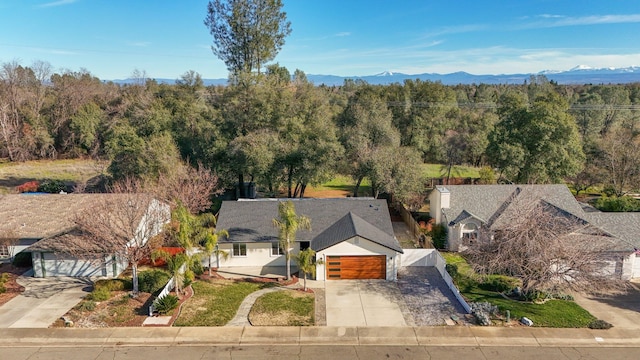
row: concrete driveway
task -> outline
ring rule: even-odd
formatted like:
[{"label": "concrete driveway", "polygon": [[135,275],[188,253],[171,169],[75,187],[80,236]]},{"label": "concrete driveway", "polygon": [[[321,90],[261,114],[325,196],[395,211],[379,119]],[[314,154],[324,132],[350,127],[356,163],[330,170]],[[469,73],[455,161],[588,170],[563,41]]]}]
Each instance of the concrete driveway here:
[{"label": "concrete driveway", "polygon": [[640,330],[640,293],[639,284],[635,283],[626,294],[607,296],[587,296],[578,294],[574,294],[575,300],[579,305],[591,313],[595,317],[606,321],[612,324],[616,328],[634,330]]},{"label": "concrete driveway", "polygon": [[[326,310],[326,318],[327,326],[414,326],[413,321],[407,309],[396,283],[383,280],[336,280],[325,282]],[[405,315],[410,317],[405,319]]]},{"label": "concrete driveway", "polygon": [[25,287],[25,292],[0,307],[0,328],[47,328],[82,300],[91,289],[92,283],[89,279],[61,277],[55,278],[37,278],[22,276],[17,279],[19,284]]}]

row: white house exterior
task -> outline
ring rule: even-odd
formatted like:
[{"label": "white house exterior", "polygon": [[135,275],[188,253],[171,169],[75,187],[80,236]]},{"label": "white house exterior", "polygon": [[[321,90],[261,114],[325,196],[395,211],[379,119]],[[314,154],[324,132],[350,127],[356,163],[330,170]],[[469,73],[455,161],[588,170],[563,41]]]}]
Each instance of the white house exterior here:
[{"label": "white house exterior", "polygon": [[589,207],[585,210],[563,183],[554,185],[458,185],[436,186],[429,196],[430,204],[430,215],[437,223],[445,225],[448,229],[447,248],[451,251],[463,251],[467,246],[472,246],[478,238],[478,229],[482,226],[491,226],[509,206],[511,198],[523,191],[535,191],[542,200],[600,230],[604,235],[615,240],[606,260],[607,266],[601,270],[605,273],[627,280],[640,277],[640,255],[637,250],[640,249],[640,237],[637,232],[640,227],[640,213],[605,213]]},{"label": "white house exterior", "polygon": [[[301,249],[312,248],[316,253],[316,258],[325,263],[316,267],[316,280],[326,280],[376,278],[396,281],[399,261],[398,255],[403,252],[394,235],[386,201],[367,198],[344,198],[340,199],[294,199],[296,214],[307,216],[311,221],[311,230],[299,230],[291,250],[291,254],[297,254]],[[285,267],[285,255],[278,245],[278,229],[273,226],[272,220],[278,217],[278,203],[289,199],[264,199],[260,200],[228,201],[223,202],[216,228],[228,230],[229,236],[219,240],[219,249],[229,253],[228,259],[218,258],[218,267],[225,269],[236,267]]]},{"label": "white house exterior", "polygon": [[[127,261],[117,254],[106,254],[79,259],[72,256],[67,251],[69,244],[82,239],[82,234],[77,230],[74,219],[77,216],[90,211],[102,197],[120,197],[125,201],[127,200],[119,194],[42,194],[32,195],[21,194],[0,196],[0,212],[3,222],[0,226],[0,234],[9,234],[18,238],[20,243],[15,252],[26,251],[31,253],[35,277],[67,276],[78,277],[116,277],[128,267]],[[163,225],[170,220],[170,210],[168,205],[153,199],[149,202],[147,210],[140,220],[139,234],[155,235],[161,231]],[[153,226],[153,230],[147,231],[149,226]],[[141,243],[145,243],[148,239],[141,239]]]}]

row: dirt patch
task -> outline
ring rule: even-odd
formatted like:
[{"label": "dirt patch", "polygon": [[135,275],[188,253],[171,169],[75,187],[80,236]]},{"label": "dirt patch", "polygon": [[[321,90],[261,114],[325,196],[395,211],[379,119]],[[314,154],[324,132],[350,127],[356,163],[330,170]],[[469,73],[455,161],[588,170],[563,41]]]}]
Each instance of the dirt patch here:
[{"label": "dirt patch", "polygon": [[353,193],[345,190],[329,189],[319,189],[317,190],[311,187],[307,187],[304,194],[305,197],[316,198],[343,198]]},{"label": "dirt patch", "polygon": [[25,290],[23,286],[19,285],[16,280],[19,276],[28,270],[28,268],[22,268],[16,267],[10,264],[0,264],[0,274],[7,274],[8,278],[4,283],[5,292],[0,293],[0,307],[12,299],[17,296]]},{"label": "dirt patch", "polygon": [[[151,294],[147,293],[141,293],[135,298],[131,298],[129,291],[117,291],[112,293],[112,297],[108,300],[100,302],[95,302],[88,300],[84,300],[63,316],[66,319],[72,321],[74,327],[85,328],[126,327],[137,327],[142,325],[148,314],[148,307],[150,304]],[[63,320],[59,319],[50,327],[63,327],[67,326]]]}]

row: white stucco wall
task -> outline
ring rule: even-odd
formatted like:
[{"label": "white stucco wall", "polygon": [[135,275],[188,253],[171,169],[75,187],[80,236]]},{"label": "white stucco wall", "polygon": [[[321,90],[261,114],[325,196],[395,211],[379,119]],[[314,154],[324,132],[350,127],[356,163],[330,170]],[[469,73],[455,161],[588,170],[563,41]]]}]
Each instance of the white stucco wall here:
[{"label": "white stucco wall", "polygon": [[[346,256],[369,255],[386,255],[386,280],[397,280],[397,268],[400,260],[395,251],[372,242],[366,239],[358,237],[354,238],[344,241],[333,246],[316,253],[316,259],[322,259],[325,263],[327,256]],[[325,280],[326,276],[325,264],[320,264],[316,266],[316,280]]]},{"label": "white stucco wall", "polygon": [[[247,255],[243,257],[241,256],[233,256],[232,245],[231,243],[219,243],[219,249],[228,253],[227,259],[220,257],[220,262],[219,267],[228,267],[281,266],[286,266],[285,259],[285,255],[271,255],[271,242],[266,242],[262,243],[247,243]],[[299,243],[295,243],[290,254],[297,254],[299,251]],[[208,266],[208,260],[206,257],[203,261],[203,265]],[[216,266],[215,254],[211,266]],[[294,263],[292,259],[292,264]]]}]

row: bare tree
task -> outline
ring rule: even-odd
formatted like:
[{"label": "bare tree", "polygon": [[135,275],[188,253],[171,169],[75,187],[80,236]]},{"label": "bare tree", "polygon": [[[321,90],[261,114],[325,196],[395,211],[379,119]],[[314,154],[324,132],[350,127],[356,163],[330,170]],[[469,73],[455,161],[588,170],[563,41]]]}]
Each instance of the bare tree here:
[{"label": "bare tree", "polygon": [[154,199],[151,195],[140,192],[142,188],[137,181],[129,180],[116,184],[111,188],[112,194],[99,195],[95,204],[90,210],[76,217],[75,222],[81,234],[71,248],[74,256],[78,258],[103,257],[109,254],[114,254],[120,258],[125,260],[132,269],[133,291],[134,297],[139,293],[138,280],[138,266],[142,260],[149,258],[154,247],[154,237],[159,234],[163,227],[170,219],[169,207]]},{"label": "bare tree", "polygon": [[504,274],[519,277],[522,281],[522,289],[524,293],[536,290],[548,292],[563,292],[569,290],[595,293],[624,288],[625,283],[611,271],[607,271],[613,259],[609,250],[613,248],[614,239],[610,236],[587,222],[545,201],[532,190],[526,188],[515,192],[511,199],[498,216],[491,219],[480,229],[477,243],[469,246],[464,252],[474,268],[481,273],[494,274]]},{"label": "bare tree", "polygon": [[160,174],[157,184],[151,185],[151,192],[155,193],[159,198],[171,204],[174,209],[179,203],[184,206],[193,214],[197,214],[210,208],[212,203],[211,196],[221,193],[218,182],[218,177],[199,163],[196,169],[189,165],[185,165],[178,171],[173,174]]},{"label": "bare tree", "polygon": [[0,247],[5,247],[8,255],[12,261],[15,254],[15,246],[18,245],[20,238],[16,231],[12,230],[7,231],[7,232],[0,234]]}]

